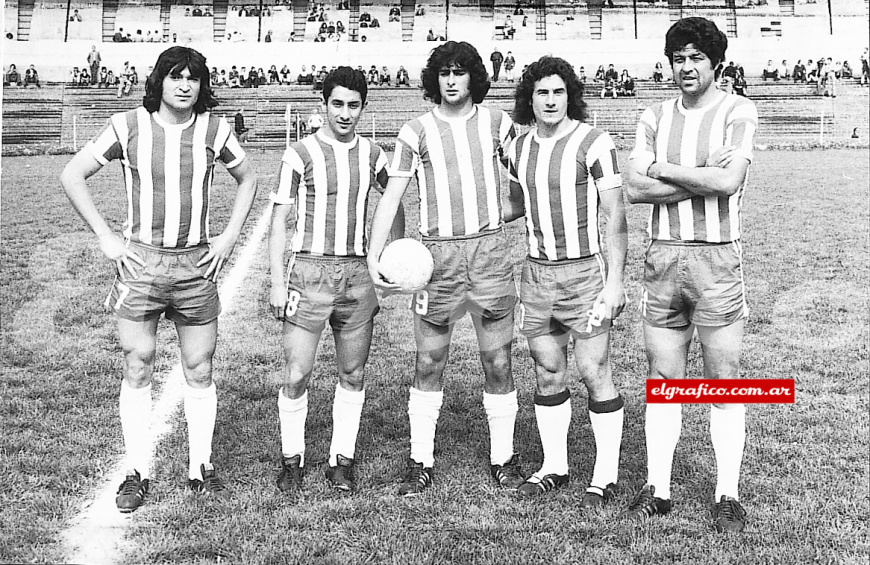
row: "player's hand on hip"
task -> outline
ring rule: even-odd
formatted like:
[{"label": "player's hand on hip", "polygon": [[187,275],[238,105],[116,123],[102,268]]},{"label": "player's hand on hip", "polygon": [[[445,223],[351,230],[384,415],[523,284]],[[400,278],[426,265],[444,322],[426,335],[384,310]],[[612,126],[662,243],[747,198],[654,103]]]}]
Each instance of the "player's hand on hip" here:
[{"label": "player's hand on hip", "polygon": [[216,282],[218,275],[231,255],[237,239],[230,234],[224,233],[209,240],[209,250],[207,254],[201,258],[197,265],[198,268],[208,263],[208,268],[202,277]]},{"label": "player's hand on hip", "polygon": [[710,167],[717,167],[724,168],[728,166],[734,158],[736,151],[736,147],[732,145],[730,146],[723,146],[713,152],[706,160],[705,166]]},{"label": "player's hand on hip", "polygon": [[272,313],[276,319],[283,320],[285,310],[287,302],[287,288],[283,285],[272,285],[270,295],[270,306]]},{"label": "player's hand on hip", "polygon": [[115,265],[119,278],[123,281],[127,281],[127,272],[134,279],[138,279],[139,274],[136,266],[145,267],[145,261],[134,252],[128,248],[123,240],[113,233],[109,233],[99,238],[100,247],[105,256],[112,261]]}]

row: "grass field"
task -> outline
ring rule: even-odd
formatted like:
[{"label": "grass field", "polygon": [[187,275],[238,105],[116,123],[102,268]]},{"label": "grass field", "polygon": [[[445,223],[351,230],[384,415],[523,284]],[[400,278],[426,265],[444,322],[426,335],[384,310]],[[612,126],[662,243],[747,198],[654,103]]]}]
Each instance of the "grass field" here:
[{"label": "grass field", "polygon": [[[521,501],[494,488],[488,476],[488,433],[481,403],[482,375],[469,320],[458,327],[446,373],[448,383],[436,443],[436,485],[428,494],[409,501],[396,496],[394,481],[408,453],[407,388],[412,376],[414,353],[407,298],[392,297],[383,301],[367,371],[368,391],[358,445],[358,492],[341,497],[328,489],[322,476],[331,428],[331,400],[336,380],[331,336],[322,341],[311,389],[305,493],[294,497],[281,496],[273,486],[280,449],[276,400],[281,363],[279,326],[268,314],[267,259],[264,241],[235,301],[223,316],[215,366],[219,403],[213,458],[235,493],[224,507],[186,495],[186,435],[179,411],[171,432],[157,448],[151,497],[127,522],[125,552],[114,557],[116,563],[670,563],[867,563],[870,556],[867,522],[870,506],[868,315],[868,240],[870,167],[866,149],[813,152],[758,151],[745,203],[745,266],[751,310],[741,371],[746,378],[794,378],[797,390],[795,405],[750,405],[740,496],[751,517],[745,534],[722,537],[708,526],[715,476],[707,406],[685,406],[682,439],[674,459],[674,512],[639,526],[614,520],[646,477],[643,418],[646,365],[637,308],[647,206],[630,207],[627,285],[632,301],[613,333],[614,376],[627,401],[618,498],[600,513],[582,513],[577,505],[590,477],[594,446],[582,384],[572,382],[574,413],[569,443],[572,484],[543,500]],[[110,282],[109,265],[64,196],[56,179],[69,156],[4,157],[0,305],[2,368],[0,379],[0,563],[68,561],[60,536],[121,456],[122,443],[117,407],[121,362],[114,321],[100,307]],[[521,402],[515,443],[530,473],[542,458],[532,404],[534,374],[524,337],[515,337],[514,370]],[[100,207],[118,228],[123,220],[124,204],[117,164],[90,181]],[[251,153],[261,172],[261,189],[244,239],[265,207],[280,153]],[[230,176],[220,173],[211,225],[216,233],[228,217],[232,193]],[[174,329],[162,323],[157,366],[161,379],[178,360]],[[510,226],[516,262],[525,254],[520,224]],[[699,354],[693,347],[689,371],[700,377]]]}]

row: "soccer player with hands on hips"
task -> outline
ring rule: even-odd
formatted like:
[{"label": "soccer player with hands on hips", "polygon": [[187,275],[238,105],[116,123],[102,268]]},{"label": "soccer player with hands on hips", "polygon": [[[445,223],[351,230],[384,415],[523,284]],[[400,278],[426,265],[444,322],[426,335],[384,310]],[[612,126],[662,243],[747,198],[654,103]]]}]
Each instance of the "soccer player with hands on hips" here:
[{"label": "soccer player with hands on hips", "polygon": [[[758,119],[755,105],[749,99],[717,90],[714,70],[724,58],[728,40],[712,21],[693,16],[677,21],[666,34],[665,51],[681,94],[678,98],[655,104],[644,111],[638,124],[635,147],[628,162],[627,195],[629,202],[653,204],[648,226],[650,241],[645,258],[642,309],[650,379],[685,379],[689,346],[696,329],[701,345],[705,379],[738,379],[739,361],[747,309],[742,264],[740,215]],[[710,413],[710,430],[717,468],[713,525],[717,531],[742,532],[747,516],[739,501],[738,484],[745,440],[745,408],[743,404],[713,404]],[[643,519],[671,511],[671,476],[673,456],[682,428],[682,405],[647,403],[646,411],[647,480],[624,514],[629,519]]]},{"label": "soccer player with hands on hips", "polygon": [[[609,356],[610,326],[626,305],[623,278],[628,239],[622,187],[614,143],[607,133],[587,125],[582,84],[568,61],[547,55],[530,65],[524,72],[516,92],[514,119],[518,124],[535,126],[515,139],[508,152],[511,190],[505,209],[506,222],[524,215],[529,248],[520,283],[520,330],[527,338],[536,373],[535,412],[544,454],[543,465],[517,489],[522,496],[537,496],[569,484],[567,439],[571,418],[571,402],[568,384],[568,343],[572,336],[577,369],[589,395],[589,414],[596,444],[596,455],[591,483],[580,503],[583,508],[598,508],[611,499],[617,480],[624,411],[622,398],[614,384]],[[606,217],[606,266],[599,230],[600,212]]]},{"label": "soccer player with hands on hips", "polygon": [[425,95],[437,107],[405,124],[399,132],[387,187],[373,218],[368,264],[374,284],[386,292],[399,292],[400,286],[389,281],[379,269],[379,261],[393,217],[412,178],[416,177],[420,206],[420,232],[434,259],[434,271],[428,286],[413,295],[414,326],[417,351],[415,374],[409,393],[410,456],[398,493],[405,496],[418,494],[433,485],[435,433],[443,398],[443,375],[455,322],[470,312],[477,337],[485,377],[483,399],[490,432],[490,472],[500,486],[515,490],[523,481],[513,443],[517,398],[511,370],[511,348],[516,290],[502,216],[500,182],[503,151],[515,134],[513,124],[506,112],[487,109],[480,105],[490,87],[485,66],[477,50],[466,42],[449,41],[432,50],[421,77]]},{"label": "soccer player with hands on hips", "polygon": [[[282,457],[277,486],[283,493],[301,489],[305,464],[305,427],[308,410],[308,387],[321,334],[327,321],[333,329],[339,378],[333,402],[333,432],[326,475],[333,487],[344,492],[355,489],[355,448],[365,396],[364,373],[372,339],[373,320],[380,307],[366,263],[366,206],[372,189],[382,192],[387,180],[387,158],[381,148],[356,134],[356,127],[367,101],[367,83],[363,73],[343,65],[326,75],[322,91],[325,123],[317,132],[290,146],[283,155],[278,184],[270,196],[273,202],[270,243],[271,286],[270,305],[273,315],[283,322],[284,381],[278,397]],[[395,239],[404,235],[404,215],[400,206],[391,232]],[[288,218],[292,224],[291,253],[285,280],[285,254]]]},{"label": "soccer player with hands on hips", "polygon": [[[120,512],[136,511],[148,493],[151,473],[152,441],[151,435],[152,385],[158,322],[161,313],[175,324],[179,340],[181,364],[187,384],[184,391],[184,409],[189,439],[189,489],[201,494],[225,497],[230,493],[210,462],[218,399],[211,373],[221,307],[215,280],[230,257],[252,205],[256,190],[256,175],[227,122],[208,111],[218,104],[211,90],[205,56],[192,49],[175,45],[160,54],[146,85],[143,107],[113,115],[98,133],[65,167],[60,181],[74,207],[98,237],[101,250],[114,266],[115,280],[105,305],[116,314],[120,345],[124,355],[124,375],[120,392],[120,413],[128,471],[115,499]],[[127,196],[127,216],[123,237],[114,233],[93,201],[86,181],[109,161],[121,160]],[[216,161],[223,164],[238,184],[234,207],[222,234],[210,237],[209,222],[211,187]]]}]

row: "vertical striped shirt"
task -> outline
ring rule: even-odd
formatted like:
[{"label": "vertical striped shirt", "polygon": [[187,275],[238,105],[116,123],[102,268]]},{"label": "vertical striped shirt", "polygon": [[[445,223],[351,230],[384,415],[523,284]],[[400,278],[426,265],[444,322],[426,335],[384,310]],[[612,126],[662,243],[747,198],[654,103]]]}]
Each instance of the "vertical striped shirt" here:
[{"label": "vertical striped shirt", "polygon": [[537,127],[519,136],[511,146],[508,153],[510,181],[519,184],[523,192],[529,251],[531,257],[554,261],[587,257],[600,252],[599,215],[599,192],[621,188],[622,184],[614,143],[609,135],[584,123],[572,121],[571,127],[559,135],[549,138],[538,137]]},{"label": "vertical striped shirt", "polygon": [[405,177],[416,176],[419,193],[421,234],[433,237],[451,237],[469,235],[502,226],[502,216],[500,193],[500,161],[508,144],[515,136],[513,122],[505,111],[488,109],[476,104],[473,110],[463,117],[446,118],[436,108],[405,124],[398,135],[395,154],[390,169],[390,176]]},{"label": "vertical striped shirt", "polygon": [[120,158],[124,176],[128,203],[125,237],[131,241],[163,248],[184,248],[206,243],[209,238],[209,201],[216,160],[221,162],[229,169],[238,165],[245,159],[245,153],[232,132],[232,128],[224,119],[209,113],[195,114],[185,124],[168,124],[142,107],[113,115],[86,147],[101,165]]},{"label": "vertical striped shirt", "polygon": [[[715,101],[703,108],[689,110],[683,107],[682,97],[655,104],[645,110],[638,124],[635,147],[630,159],[641,159],[644,163],[665,162],[688,167],[704,167],[708,157],[719,148],[730,145],[737,146],[736,156],[746,158],[751,162],[753,157],[753,139],[758,123],[757,110],[753,102],[742,96],[721,93]],[[647,229],[651,239],[693,241],[717,243],[734,241],[740,238],[740,215],[748,174],[739,188],[732,196],[696,196],[673,204],[653,205]]]},{"label": "vertical striped shirt", "polygon": [[283,156],[278,185],[271,197],[276,204],[288,204],[297,201],[296,230],[291,241],[291,251],[334,256],[365,256],[367,248],[366,213],[369,194],[372,187],[382,192],[387,182],[387,159],[382,149],[367,139],[357,136],[350,142],[345,143],[329,138],[319,132],[287,147]]}]

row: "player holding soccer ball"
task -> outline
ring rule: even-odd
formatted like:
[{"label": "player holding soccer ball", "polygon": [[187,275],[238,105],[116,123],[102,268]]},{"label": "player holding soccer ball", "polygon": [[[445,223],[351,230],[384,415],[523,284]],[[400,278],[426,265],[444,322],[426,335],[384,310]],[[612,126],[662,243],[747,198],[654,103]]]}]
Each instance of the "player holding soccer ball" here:
[{"label": "player holding soccer ball", "polygon": [[[510,208],[505,210],[506,222],[525,214],[529,251],[521,278],[521,332],[527,337],[536,372],[535,412],[544,453],[543,465],[517,491],[523,496],[537,496],[569,483],[567,436],[572,414],[567,369],[569,337],[574,337],[574,351],[578,372],[589,393],[589,413],[597,450],[592,480],[580,504],[585,508],[600,507],[613,496],[612,489],[617,480],[623,420],[623,400],[613,383],[609,354],[611,320],[619,316],[625,304],[623,273],[627,248],[627,226],[615,147],[609,135],[584,123],[586,106],[582,98],[583,87],[569,62],[548,55],[527,67],[517,88],[514,113],[516,123],[536,126],[515,140],[508,153],[511,179]],[[602,254],[599,229],[599,211],[607,217],[607,269]]]},{"label": "player holding soccer ball", "polygon": [[[226,496],[229,492],[210,464],[217,406],[216,388],[212,378],[212,359],[215,352],[220,304],[215,280],[231,254],[253,202],[257,179],[228,122],[208,111],[218,104],[212,93],[206,59],[194,49],[176,46],[161,53],[146,84],[144,107],[113,115],[98,134],[67,165],[60,180],[74,207],[98,237],[102,252],[114,263],[116,277],[106,305],[115,312],[126,367],[120,393],[120,414],[129,470],[115,501],[121,512],[136,511],[148,493],[152,451],[150,429],[152,405],[151,384],[155,357],[158,321],[161,313],[176,324],[185,379],[184,410],[189,436],[189,489],[204,495]],[[128,216],[123,238],[116,236],[95,206],[85,181],[111,160],[121,159],[126,187]],[[210,238],[208,221],[211,187],[215,163],[221,161],[239,185],[233,209],[223,234]]]},{"label": "player holding soccer ball", "polygon": [[[740,238],[740,214],[758,119],[756,107],[749,99],[717,90],[714,70],[724,58],[728,38],[708,19],[695,17],[678,20],[666,33],[665,48],[681,97],[653,105],[642,113],[628,170],[628,199],[633,203],[653,203],[649,224],[650,244],[646,253],[642,309],[650,379],[685,379],[688,350],[696,329],[701,343],[705,378],[739,378],[739,359],[747,309],[743,277]],[[745,439],[745,409],[743,404],[716,404],[711,407],[710,430],[717,466],[717,482],[715,492],[714,527],[719,531],[742,531],[746,513],[738,501],[738,484]],[[673,456],[682,428],[682,406],[678,404],[646,404],[647,482],[631,503],[625,516],[640,519],[671,511],[670,483]]]},{"label": "player holding soccer ball", "polygon": [[[366,264],[366,207],[371,189],[382,191],[387,181],[387,159],[380,147],[357,135],[355,130],[367,100],[367,81],[362,73],[344,65],[326,75],[322,92],[326,127],[289,147],[283,155],[278,185],[270,196],[274,203],[270,237],[271,292],[270,305],[275,318],[283,321],[283,344],[285,359],[284,383],[278,395],[282,456],[277,486],[283,493],[301,488],[305,461],[305,426],[308,410],[308,387],[320,338],[327,320],[333,329],[339,378],[333,402],[333,432],[326,475],[333,487],[346,492],[355,488],[354,460],[356,443],[365,396],[364,371],[372,339],[373,320],[380,308]],[[287,221],[293,212],[294,231],[290,244],[292,254],[286,283],[284,276]],[[393,226],[393,237],[403,236],[404,215],[400,208]]]},{"label": "player holding soccer ball", "polygon": [[387,280],[378,265],[390,224],[412,176],[416,176],[420,202],[420,232],[436,263],[429,286],[413,295],[414,322],[417,350],[416,367],[408,405],[411,453],[399,494],[416,495],[433,484],[435,430],[443,399],[443,374],[455,322],[470,311],[477,335],[485,378],[483,402],[489,424],[491,474],[502,487],[515,488],[524,482],[512,442],[518,402],[511,372],[511,347],[516,294],[500,202],[500,156],[514,135],[513,123],[505,112],[491,110],[479,105],[488,91],[489,83],[483,61],[472,44],[449,41],[433,50],[421,75],[426,98],[436,103],[437,107],[404,125],[400,130],[387,188],[373,219],[368,267],[377,287],[394,292],[401,288]]}]

